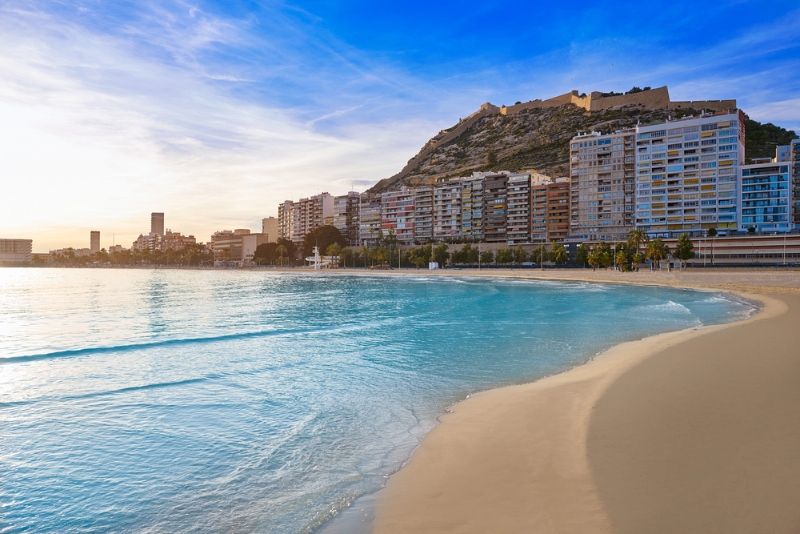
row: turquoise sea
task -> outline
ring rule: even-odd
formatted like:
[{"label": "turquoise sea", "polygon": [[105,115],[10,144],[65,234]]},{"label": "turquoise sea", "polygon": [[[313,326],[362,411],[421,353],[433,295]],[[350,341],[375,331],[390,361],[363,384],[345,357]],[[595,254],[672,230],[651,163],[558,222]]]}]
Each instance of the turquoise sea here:
[{"label": "turquoise sea", "polygon": [[752,311],[752,305],[721,294],[648,287],[452,277],[373,277],[233,271],[102,269],[6,269],[0,269],[0,532],[302,532],[318,530],[359,497],[379,491],[388,476],[404,462],[446,407],[477,390],[527,381],[580,364],[614,343],[665,331],[732,320]]}]

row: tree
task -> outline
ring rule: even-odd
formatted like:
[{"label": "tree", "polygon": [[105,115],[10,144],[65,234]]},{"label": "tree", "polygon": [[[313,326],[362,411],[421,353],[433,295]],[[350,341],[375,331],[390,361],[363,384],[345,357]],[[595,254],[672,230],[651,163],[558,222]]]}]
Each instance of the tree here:
[{"label": "tree", "polygon": [[551,249],[550,258],[554,263],[560,265],[566,263],[568,256],[567,251],[565,246],[561,243],[554,242]]},{"label": "tree", "polygon": [[595,248],[594,246],[592,250],[597,252],[598,267],[607,268],[611,266],[614,258],[610,247],[608,243],[601,242]]},{"label": "tree", "polygon": [[597,268],[601,266],[601,255],[599,251],[595,246],[587,253],[587,262],[591,267],[594,272]]},{"label": "tree", "polygon": [[325,255],[333,257],[337,264],[340,259],[340,255],[343,248],[339,243],[334,242],[329,245],[325,250]]},{"label": "tree", "polygon": [[284,264],[284,260],[288,255],[288,248],[285,244],[281,243],[278,243],[276,249],[276,253],[278,257],[280,260],[280,264],[283,265]]},{"label": "tree", "polygon": [[447,245],[441,244],[432,249],[432,255],[433,261],[437,262],[440,267],[444,267],[447,261],[450,256]]},{"label": "tree", "polygon": [[707,237],[711,238],[711,265],[713,265],[714,261],[714,239],[717,235],[717,231],[716,228],[712,227],[707,230]]},{"label": "tree", "polygon": [[648,235],[643,231],[638,229],[634,229],[629,232],[627,240],[627,245],[631,250],[632,253],[640,250],[642,245],[648,241]]},{"label": "tree", "polygon": [[640,264],[642,263],[643,259],[643,255],[638,250],[632,254],[632,266],[633,270],[638,271],[639,271]]},{"label": "tree", "polygon": [[481,263],[486,264],[490,264],[494,263],[495,259],[495,256],[492,250],[487,250],[480,253],[480,259]]},{"label": "tree", "polygon": [[501,248],[496,251],[496,262],[500,264],[510,264],[513,260],[513,255],[511,251],[507,248]]},{"label": "tree", "polygon": [[683,268],[688,260],[694,257],[693,245],[687,233],[683,233],[679,238],[675,249],[674,256],[680,260]]},{"label": "tree", "polygon": [[669,252],[668,246],[660,239],[654,239],[648,243],[646,254],[646,256],[651,262],[651,267],[659,263],[659,270],[660,268],[660,262],[668,256]]},{"label": "tree", "polygon": [[576,264],[582,267],[586,267],[588,264],[589,249],[586,245],[582,243],[577,247],[575,260]]},{"label": "tree", "polygon": [[615,256],[615,263],[618,269],[623,272],[627,270],[628,259],[627,255],[624,250],[618,250]]},{"label": "tree", "polygon": [[346,240],[338,229],[331,225],[326,225],[317,228],[306,235],[303,242],[303,256],[310,256],[313,252],[314,246],[318,246],[321,252],[326,250],[332,243],[337,243],[342,247],[346,246]]},{"label": "tree", "polygon": [[524,249],[520,246],[516,246],[511,249],[512,259],[515,264],[522,264],[528,260],[528,256]]},{"label": "tree", "polygon": [[278,244],[276,243],[264,243],[259,245],[258,245],[254,253],[253,259],[257,265],[263,265],[274,264],[278,256],[277,252]]}]

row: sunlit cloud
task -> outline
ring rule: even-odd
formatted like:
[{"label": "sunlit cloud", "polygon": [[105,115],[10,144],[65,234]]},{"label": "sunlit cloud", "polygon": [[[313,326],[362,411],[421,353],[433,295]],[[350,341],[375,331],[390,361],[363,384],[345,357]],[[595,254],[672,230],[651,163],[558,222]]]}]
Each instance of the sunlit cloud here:
[{"label": "sunlit cloud", "polygon": [[[89,0],[71,3],[10,1],[0,5],[0,140],[4,191],[21,201],[8,203],[0,213],[0,235],[33,238],[36,251],[63,246],[86,246],[90,228],[103,231],[103,247],[114,241],[126,245],[147,229],[151,210],[167,212],[167,226],[205,240],[217,228],[258,227],[260,218],[276,214],[278,202],[326,191],[339,195],[352,188],[362,189],[398,171],[426,140],[487,101],[502,104],[547,97],[571,90],[625,90],[634,85],[668,85],[675,99],[736,98],[752,117],[800,130],[798,110],[800,31],[797,9],[700,46],[685,40],[678,47],[669,31],[646,37],[607,30],[575,32],[603,15],[600,9],[569,20],[554,19],[551,31],[564,37],[509,58],[487,49],[464,48],[460,54],[420,68],[405,60],[406,53],[426,46],[410,34],[405,49],[363,50],[336,34],[314,10],[272,2],[257,3],[248,11],[222,11],[201,3],[181,1],[118,3]],[[485,5],[480,11],[449,18],[446,38],[481,44],[481,39],[468,33],[492,12]],[[663,13],[663,23],[686,18],[680,9]],[[682,31],[700,22],[687,20]]]}]

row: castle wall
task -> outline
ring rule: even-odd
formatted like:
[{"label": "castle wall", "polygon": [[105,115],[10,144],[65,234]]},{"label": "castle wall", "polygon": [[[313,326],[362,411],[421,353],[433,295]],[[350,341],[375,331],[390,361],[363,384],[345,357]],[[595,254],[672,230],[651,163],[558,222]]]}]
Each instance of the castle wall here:
[{"label": "castle wall", "polygon": [[602,97],[600,92],[593,92],[590,96],[589,110],[594,112],[616,107],[629,106],[639,106],[648,109],[666,109],[670,103],[668,88],[664,86],[653,89],[630,94]]},{"label": "castle wall", "polygon": [[671,102],[669,108],[672,109],[694,109],[699,110],[708,109],[714,111],[727,111],[737,109],[737,101],[734,99],[729,99],[727,100],[710,100],[688,101],[675,101]]}]

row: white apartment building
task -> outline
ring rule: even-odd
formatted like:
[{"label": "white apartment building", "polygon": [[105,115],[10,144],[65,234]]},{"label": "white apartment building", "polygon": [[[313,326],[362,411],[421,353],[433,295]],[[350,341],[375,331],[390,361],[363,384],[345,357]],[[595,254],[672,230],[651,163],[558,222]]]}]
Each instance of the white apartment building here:
[{"label": "white apartment building", "polygon": [[744,158],[744,117],[741,111],[703,116],[638,127],[636,135],[636,224],[650,236],[675,237],[681,234],[703,235],[712,227],[722,234],[735,231],[737,227],[738,172]]}]

